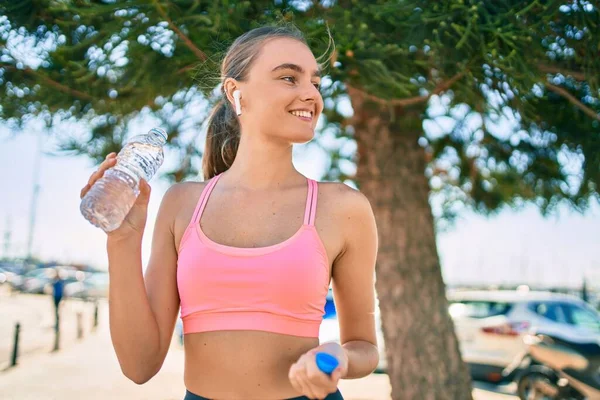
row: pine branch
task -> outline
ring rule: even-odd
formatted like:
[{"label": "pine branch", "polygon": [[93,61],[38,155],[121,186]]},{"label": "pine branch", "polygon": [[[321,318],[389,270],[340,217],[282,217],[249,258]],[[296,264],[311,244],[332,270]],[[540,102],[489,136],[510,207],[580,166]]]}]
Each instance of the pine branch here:
[{"label": "pine branch", "polygon": [[188,65],[184,67],[183,67],[176,71],[176,74],[180,74],[186,72],[191,69],[195,68],[197,66],[194,64],[190,64],[192,65]]},{"label": "pine branch", "polygon": [[565,76],[569,75],[580,81],[585,81],[586,79],[585,73],[579,71],[565,70],[558,67],[542,64],[538,64],[538,69],[542,72],[555,74],[559,73]]},{"label": "pine branch", "polygon": [[22,71],[34,77],[43,81],[49,85],[49,86],[53,87],[62,92],[69,94],[74,97],[91,102],[94,98],[86,93],[73,89],[72,89],[57,82],[48,77],[38,73],[34,70],[28,67],[23,69],[22,70],[10,65],[4,65],[1,67],[10,70],[15,70]]},{"label": "pine branch", "polygon": [[201,61],[205,61],[207,57],[206,54],[196,47],[190,39],[182,32],[179,29],[172,21],[162,7],[159,1],[154,2],[158,11],[161,15],[168,23],[170,27],[179,37],[184,43]]},{"label": "pine branch", "polygon": [[398,106],[409,106],[425,102],[432,96],[448,90],[453,84],[465,75],[465,70],[455,75],[450,79],[439,84],[427,95],[401,99],[383,99],[368,93],[355,87],[351,86],[347,83],[345,85],[353,90],[360,93],[365,97],[380,104]]},{"label": "pine branch", "polygon": [[563,88],[554,85],[549,83],[545,83],[545,86],[550,90],[560,95],[565,98],[570,102],[577,107],[587,115],[594,119],[600,121],[600,115],[596,113],[596,112],[579,101],[578,99]]}]

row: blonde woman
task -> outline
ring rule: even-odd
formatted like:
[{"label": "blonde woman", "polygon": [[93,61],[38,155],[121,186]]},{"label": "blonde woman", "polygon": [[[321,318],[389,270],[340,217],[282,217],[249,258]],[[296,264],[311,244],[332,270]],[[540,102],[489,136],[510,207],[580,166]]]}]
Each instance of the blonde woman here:
[{"label": "blonde woman", "polygon": [[[145,227],[150,186],[142,180],[140,195],[121,227],[107,235],[110,283],[109,304],[111,337],[122,371],[131,380],[142,385],[162,368],[180,308],[184,331],[186,400],[215,399],[343,399],[338,387],[339,380],[364,377],[374,371],[378,362],[374,314],[374,271],[377,248],[376,224],[368,199],[358,191],[340,183],[318,183],[297,172],[292,161],[292,144],[310,142],[323,107],[319,66],[301,33],[293,27],[261,27],[243,34],[231,45],[222,63],[222,101],[217,104],[210,117],[203,162],[204,182],[175,183],[164,195],[155,224],[150,261],[143,276],[141,261],[142,235]],[[330,281],[332,282],[340,327],[341,343],[319,343],[318,334]],[[335,356],[340,365],[329,375],[318,369],[314,356],[320,351]],[[115,163],[115,154],[110,154],[82,191],[81,195]]]}]

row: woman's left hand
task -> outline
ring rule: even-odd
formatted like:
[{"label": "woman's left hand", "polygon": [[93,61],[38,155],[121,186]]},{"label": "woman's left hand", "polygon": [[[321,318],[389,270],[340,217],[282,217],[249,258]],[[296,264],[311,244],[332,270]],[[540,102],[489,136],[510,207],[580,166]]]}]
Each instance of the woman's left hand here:
[{"label": "woman's left hand", "polygon": [[[288,376],[293,387],[303,395],[311,399],[316,399],[320,400],[325,399],[328,395],[337,391],[338,380],[347,374],[348,366],[348,357],[343,347],[337,343],[331,342],[319,346],[310,350],[301,356],[296,363],[291,366]],[[317,365],[316,360],[316,354],[319,352],[325,352],[337,358],[339,362],[339,366],[329,375],[321,371]]]}]

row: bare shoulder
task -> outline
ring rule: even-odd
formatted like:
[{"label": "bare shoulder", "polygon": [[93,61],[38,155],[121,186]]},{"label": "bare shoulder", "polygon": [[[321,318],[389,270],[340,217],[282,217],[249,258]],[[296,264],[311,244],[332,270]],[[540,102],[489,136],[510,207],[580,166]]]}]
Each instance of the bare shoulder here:
[{"label": "bare shoulder", "polygon": [[164,196],[170,195],[175,197],[190,193],[195,190],[203,188],[207,183],[207,181],[202,182],[192,181],[181,182],[175,183],[169,187]]},{"label": "bare shoulder", "polygon": [[372,213],[371,205],[367,197],[360,191],[340,182],[319,182],[319,202],[323,202],[329,212],[349,218],[361,216],[368,218]]},{"label": "bare shoulder", "polygon": [[187,181],[173,184],[169,187],[163,196],[160,208],[164,210],[164,214],[168,217],[175,241],[178,245],[184,232],[190,222],[201,193],[207,182]]},{"label": "bare shoulder", "polygon": [[168,188],[163,197],[162,202],[166,208],[179,209],[191,200],[193,201],[194,197],[197,197],[206,185],[207,182],[186,181],[173,184]]},{"label": "bare shoulder", "polygon": [[319,184],[319,208],[323,211],[321,217],[326,216],[334,233],[337,237],[338,249],[336,261],[346,253],[349,248],[364,248],[367,242],[373,245],[369,247],[377,248],[378,244],[377,229],[374,213],[369,200],[362,192],[343,183],[335,182],[324,182]]}]

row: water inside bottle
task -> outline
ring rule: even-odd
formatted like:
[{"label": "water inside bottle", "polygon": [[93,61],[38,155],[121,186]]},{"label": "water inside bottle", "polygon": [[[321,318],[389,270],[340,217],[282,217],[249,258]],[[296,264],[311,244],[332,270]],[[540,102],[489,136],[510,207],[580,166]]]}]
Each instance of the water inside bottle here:
[{"label": "water inside bottle", "polygon": [[92,188],[86,195],[81,204],[81,212],[92,224],[102,229],[106,232],[112,231],[118,228],[136,200],[139,191],[135,182],[128,176],[119,171],[114,171],[108,170],[102,178],[95,183]]},{"label": "water inside bottle", "polygon": [[161,150],[161,146],[153,143],[143,143],[135,142],[127,144],[117,156],[117,163],[113,169],[120,170],[125,173],[131,174],[132,171],[137,175],[136,180],[143,178],[148,182],[162,164],[164,158],[164,154]]}]

